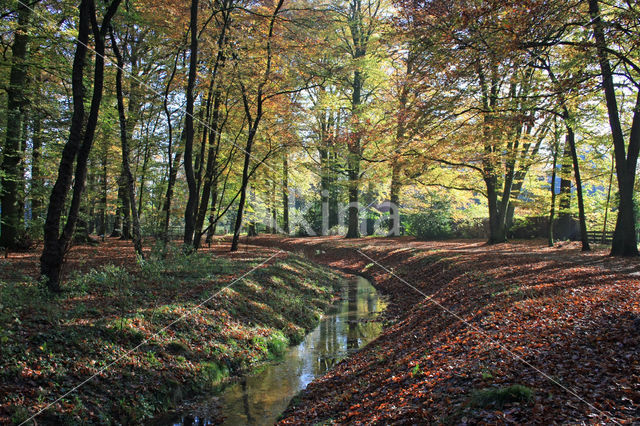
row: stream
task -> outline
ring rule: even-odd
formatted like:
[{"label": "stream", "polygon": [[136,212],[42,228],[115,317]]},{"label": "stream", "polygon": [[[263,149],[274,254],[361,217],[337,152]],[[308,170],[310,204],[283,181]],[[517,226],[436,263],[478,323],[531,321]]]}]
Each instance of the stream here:
[{"label": "stream", "polygon": [[[321,376],[340,361],[367,344],[378,336],[382,330],[382,326],[377,315],[384,310],[387,303],[377,292],[368,280],[362,277],[356,277],[345,282],[342,299],[336,303],[335,308],[322,318],[317,327],[309,333],[301,343],[288,349],[281,359],[267,364],[256,373],[241,378],[225,387],[219,397],[225,425],[260,425],[273,424],[287,407],[291,399],[295,395],[317,377]],[[218,424],[218,420],[201,413],[207,413],[206,406],[186,412],[178,413],[166,419],[163,424],[181,426]]]}]

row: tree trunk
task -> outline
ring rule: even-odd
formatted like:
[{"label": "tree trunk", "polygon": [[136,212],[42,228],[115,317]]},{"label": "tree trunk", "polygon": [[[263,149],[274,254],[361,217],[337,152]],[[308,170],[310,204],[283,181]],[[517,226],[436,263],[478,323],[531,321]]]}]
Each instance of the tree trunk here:
[{"label": "tree trunk", "polygon": [[612,71],[607,52],[607,42],[605,37],[604,26],[600,13],[598,0],[589,0],[589,8],[603,84],[614,148],[618,181],[619,198],[618,215],[611,250],[611,255],[618,256],[638,256],[637,242],[633,196],[638,155],[640,148],[640,90],[637,94],[627,153],[619,113]]},{"label": "tree trunk", "polygon": [[571,173],[571,150],[569,144],[565,142],[564,147],[564,151],[562,157],[562,163],[560,173],[560,178],[559,215],[561,217],[571,217],[571,190],[572,186]]},{"label": "tree trunk", "polygon": [[121,173],[119,177],[119,189],[118,193],[121,198],[121,210],[120,210],[122,217],[122,229],[120,237],[121,240],[127,240],[131,239],[131,206],[130,197],[128,189],[128,179],[124,170],[121,165]]},{"label": "tree trunk", "polygon": [[567,124],[567,134],[566,138],[570,148],[574,172],[579,211],[579,217],[582,251],[590,251],[590,249],[587,232],[585,211],[584,207],[582,185],[579,167],[577,152],[575,144],[575,135],[571,126]]},{"label": "tree trunk", "polygon": [[484,178],[487,189],[487,193],[489,217],[489,235],[488,244],[494,244],[506,242],[506,224],[504,220],[500,220],[499,209],[499,202],[497,192],[497,186],[495,176],[489,176]]},{"label": "tree trunk", "polygon": [[615,164],[615,158],[612,154],[612,161],[611,166],[608,186],[607,195],[605,206],[605,214],[603,224],[602,236],[601,241],[604,245],[607,230],[608,222],[608,216],[610,207],[613,179]]},{"label": "tree trunk", "polygon": [[240,196],[234,230],[231,248],[230,251],[237,251],[244,210],[246,199],[246,192],[249,180],[249,167],[254,138],[257,131],[257,122],[256,125],[252,125],[249,130],[245,152],[243,170],[240,191]]},{"label": "tree trunk", "polygon": [[42,210],[43,208],[42,201],[44,188],[41,168],[42,148],[42,115],[38,113],[34,116],[33,123],[32,156],[31,159],[31,183],[30,187],[31,191],[32,220],[37,220],[41,218],[43,214]]},{"label": "tree trunk", "polygon": [[138,214],[140,218],[142,216],[143,204],[143,197],[145,189],[146,177],[147,170],[150,153],[150,144],[147,138],[147,143],[146,143],[144,152],[142,168],[140,178],[138,204]]},{"label": "tree trunk", "polygon": [[[357,238],[360,236],[359,227],[359,208],[358,204],[359,198],[360,159],[361,153],[361,144],[360,129],[356,127],[356,131],[352,134],[352,138],[348,142],[348,156],[347,160],[348,168],[348,197],[349,202],[348,211],[348,228],[346,238]],[[351,101],[353,113],[357,118],[361,104],[361,92],[363,84],[363,80],[360,71],[356,70],[354,73],[354,79],[352,87],[353,92]]]},{"label": "tree trunk", "polygon": [[558,156],[559,142],[559,136],[557,127],[557,123],[555,126],[553,152],[552,151],[553,159],[552,169],[551,186],[551,203],[549,216],[548,239],[548,246],[553,248],[554,244],[554,225],[555,215],[556,193],[557,160]]},{"label": "tree trunk", "polygon": [[173,161],[173,166],[168,177],[167,188],[165,195],[165,199],[163,207],[164,217],[163,234],[163,238],[165,242],[169,242],[169,232],[171,212],[171,207],[173,195],[175,184],[177,177],[178,167],[180,162],[182,158],[182,151],[178,150],[175,154]]},{"label": "tree trunk", "polygon": [[194,234],[194,248],[199,248],[202,235],[202,231],[206,215],[209,208],[209,199],[211,195],[211,191],[217,160],[220,143],[221,141],[218,120],[219,122],[219,112],[221,104],[221,94],[217,87],[215,90],[212,118],[210,123],[209,148],[207,158],[206,170],[202,187],[202,196],[196,218]]},{"label": "tree trunk", "polygon": [[217,172],[212,185],[212,191],[210,203],[209,223],[207,231],[206,239],[206,243],[210,246],[212,239],[213,235],[215,235],[217,225],[217,221],[214,221],[218,196],[218,176]]},{"label": "tree trunk", "polygon": [[134,181],[130,166],[129,157],[129,135],[125,113],[124,101],[122,83],[122,70],[124,67],[124,62],[120,53],[113,31],[111,30],[111,37],[112,49],[117,59],[116,86],[116,90],[120,128],[122,155],[122,168],[125,181],[129,207],[131,211],[131,215],[133,231],[133,242],[136,253],[140,258],[144,258],[142,247],[142,240],[139,220],[135,197],[135,188]]},{"label": "tree trunk", "polygon": [[163,251],[163,257],[166,253],[166,246],[169,240],[169,230],[171,210],[171,204],[173,193],[173,186],[177,176],[177,168],[179,164],[182,152],[178,149],[175,154],[175,161],[173,157],[173,132],[171,112],[169,109],[169,95],[172,83],[176,73],[178,60],[180,56],[180,51],[175,55],[174,65],[166,86],[163,98],[163,107],[166,117],[167,122],[168,144],[168,153],[167,157],[168,165],[168,171],[167,188],[162,211],[164,212],[162,231]]},{"label": "tree trunk", "polygon": [[[93,0],[82,0],[79,8],[78,41],[74,58],[72,76],[73,108],[69,138],[63,149],[57,179],[52,190],[44,230],[44,246],[41,258],[41,273],[48,288],[55,292],[60,291],[61,269],[65,255],[69,248],[76,225],[87,174],[87,161],[93,142],[102,96],[104,77],[104,37],[108,26],[119,5],[120,0],[115,0],[109,5],[102,23],[102,28],[98,28]],[[83,72],[89,36],[90,22],[93,30],[96,55],[94,68],[93,91],[89,115],[85,124]],[[72,200],[64,229],[60,235],[60,224],[62,212],[74,176]],[[75,177],[73,173],[73,164],[76,158]]]},{"label": "tree trunk", "polygon": [[15,248],[23,220],[20,214],[19,204],[22,198],[19,189],[23,182],[24,176],[20,174],[21,169],[20,164],[22,159],[21,148],[24,114],[24,109],[27,101],[25,91],[28,67],[27,62],[29,38],[28,32],[29,22],[31,15],[31,7],[19,2],[18,6],[18,20],[12,47],[11,67],[7,91],[7,113],[5,143],[3,149],[2,174],[0,202],[2,215],[0,225],[0,244],[9,250]]},{"label": "tree trunk", "polygon": [[266,66],[262,80],[258,85],[255,102],[256,106],[256,111],[255,118],[252,118],[251,109],[244,84],[240,82],[243,104],[247,121],[249,124],[244,160],[243,171],[240,192],[240,197],[230,252],[237,251],[246,198],[246,192],[250,176],[249,170],[249,166],[254,139],[258,130],[263,114],[263,103],[265,99],[263,90],[265,85],[269,80],[271,67],[272,54],[271,45],[271,41],[276,18],[283,4],[284,0],[278,0],[270,20],[267,38],[267,45]]},{"label": "tree trunk", "polygon": [[388,228],[390,235],[395,236],[400,235],[399,199],[399,195],[402,185],[400,180],[401,168],[400,162],[396,153],[392,161],[392,174],[390,188],[390,194],[389,199],[390,203],[389,220]]},{"label": "tree trunk", "polygon": [[107,214],[108,192],[108,144],[105,144],[102,159],[101,191],[100,207],[99,214],[98,235],[102,236],[103,242],[107,232],[107,219],[106,212]]},{"label": "tree trunk", "polygon": [[188,188],[188,198],[185,210],[185,225],[183,243],[187,246],[192,246],[195,226],[195,218],[198,194],[196,181],[193,166],[194,117],[194,92],[197,76],[198,38],[198,0],[192,0],[190,12],[190,32],[191,36],[190,51],[190,60],[188,80],[186,93],[187,103],[186,107],[185,128],[186,137],[185,141],[184,158],[184,164],[185,172]]},{"label": "tree trunk", "polygon": [[290,231],[289,214],[289,180],[288,173],[289,175],[288,166],[288,152],[284,151],[283,156],[282,189],[282,196],[283,218],[283,231],[285,235],[289,235]]}]

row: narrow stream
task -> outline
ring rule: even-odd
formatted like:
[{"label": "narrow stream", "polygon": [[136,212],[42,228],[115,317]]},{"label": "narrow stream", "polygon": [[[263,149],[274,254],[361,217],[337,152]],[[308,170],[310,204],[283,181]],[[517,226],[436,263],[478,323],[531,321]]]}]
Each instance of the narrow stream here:
[{"label": "narrow stream", "polygon": [[[338,362],[376,338],[381,332],[382,327],[377,314],[385,309],[387,303],[378,294],[369,281],[360,276],[346,282],[342,299],[336,305],[335,311],[326,315],[315,329],[307,335],[299,345],[290,347],[281,360],[268,364],[257,373],[243,378],[225,388],[221,395],[222,408],[225,425],[260,425],[273,424],[288,405],[292,397],[317,377],[322,375]],[[217,421],[195,413],[208,411],[204,409],[178,414],[165,424],[179,426],[216,424]]]}]

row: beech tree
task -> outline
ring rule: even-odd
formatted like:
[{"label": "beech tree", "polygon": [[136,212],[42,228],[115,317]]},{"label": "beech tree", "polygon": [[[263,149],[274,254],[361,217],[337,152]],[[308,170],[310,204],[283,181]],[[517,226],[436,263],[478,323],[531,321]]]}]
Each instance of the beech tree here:
[{"label": "beech tree", "polygon": [[[55,292],[61,291],[60,281],[64,257],[70,246],[78,219],[81,200],[85,187],[87,172],[87,161],[93,142],[103,92],[104,72],[105,37],[109,28],[111,20],[115,16],[121,0],[113,0],[107,7],[101,25],[98,24],[95,1],[91,0],[82,0],[79,9],[79,16],[76,52],[74,57],[72,78],[73,98],[73,113],[68,140],[63,150],[58,171],[58,176],[51,193],[44,230],[44,246],[40,261],[41,265],[41,273],[49,289]],[[93,88],[89,114],[85,116],[84,101],[84,71],[90,33],[92,29],[96,56],[94,65]],[[72,198],[64,227],[60,233],[60,223],[67,196],[74,177]],[[72,169],[75,161],[75,173]]]},{"label": "beech tree", "polygon": [[[629,3],[624,12],[628,12],[628,20],[622,18],[617,22],[621,34],[634,45],[622,44],[621,50],[611,50],[605,30],[606,23],[601,14],[600,2],[596,0],[589,0],[589,8],[598,60],[601,72],[602,84],[606,103],[615,155],[615,161],[619,195],[618,214],[611,251],[611,255],[628,256],[638,256],[636,228],[636,217],[633,199],[637,162],[640,149],[640,84],[638,80],[640,72],[640,67],[633,52],[637,45],[640,33],[636,30],[640,14],[636,8]],[[614,72],[609,59],[611,54],[621,62],[620,67],[625,70],[623,74],[629,83],[627,87],[635,92],[635,104],[633,108],[632,121],[628,136],[628,143],[625,143],[625,134],[623,130],[614,80]]]},{"label": "beech tree", "polygon": [[24,148],[26,123],[26,112],[28,105],[26,89],[27,82],[30,22],[32,13],[32,7],[21,2],[17,6],[16,18],[17,24],[11,49],[11,64],[10,75],[7,90],[6,128],[1,167],[1,183],[0,201],[2,214],[0,224],[0,244],[8,249],[14,249],[18,243],[19,234],[23,229],[23,211],[20,207],[24,189],[24,177],[20,165],[22,160]]}]

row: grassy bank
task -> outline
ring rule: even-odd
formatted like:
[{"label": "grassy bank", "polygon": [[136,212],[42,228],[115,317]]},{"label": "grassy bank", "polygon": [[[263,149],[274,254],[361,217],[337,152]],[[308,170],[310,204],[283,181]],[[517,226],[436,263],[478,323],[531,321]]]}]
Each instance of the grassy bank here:
[{"label": "grassy bank", "polygon": [[[318,321],[323,311],[330,307],[339,285],[339,277],[326,269],[313,265],[299,257],[267,249],[229,256],[221,249],[185,256],[175,249],[165,261],[152,256],[145,262],[118,262],[92,267],[93,256],[81,256],[72,263],[81,273],[68,273],[63,296],[52,297],[29,274],[29,266],[21,271],[16,265],[24,260],[4,261],[0,274],[0,423],[20,423],[47,406],[91,376],[97,376],[37,416],[38,424],[80,424],[84,422],[111,422],[135,423],[173,407],[186,397],[194,397],[220,385],[227,377],[244,373],[262,362],[280,356],[289,344],[298,342]],[[256,270],[239,280],[244,273],[258,266]],[[110,250],[108,242],[101,250]]]}]

